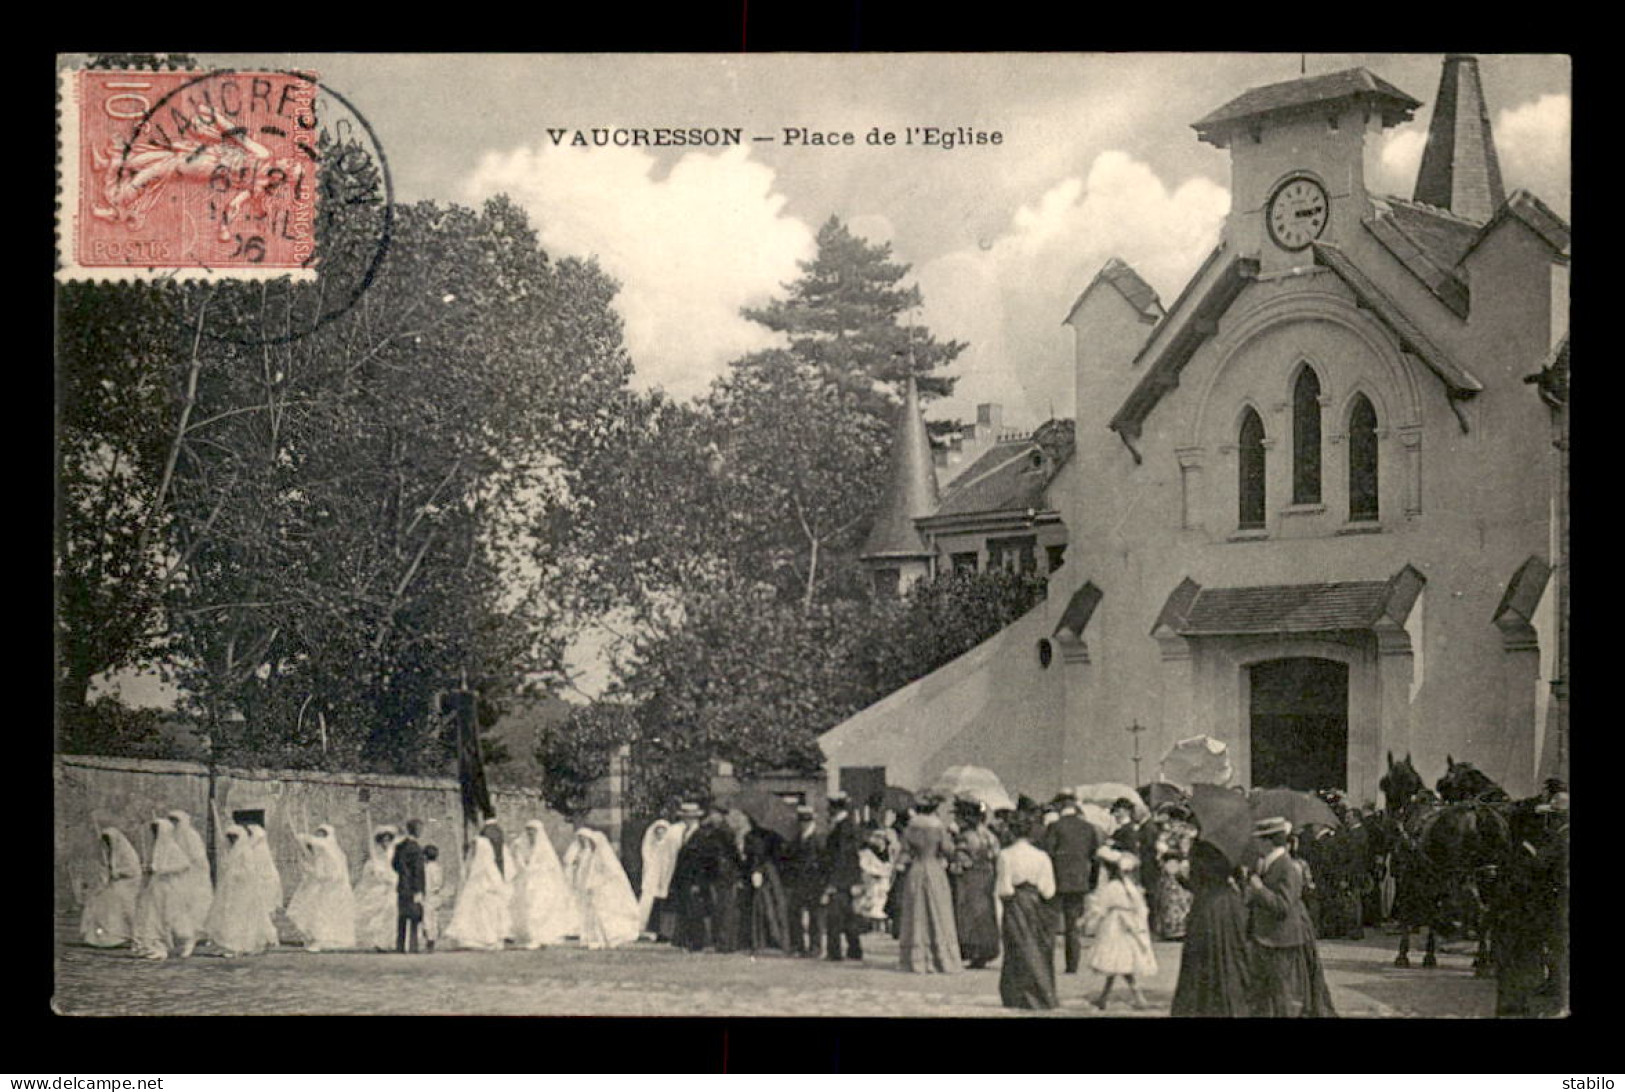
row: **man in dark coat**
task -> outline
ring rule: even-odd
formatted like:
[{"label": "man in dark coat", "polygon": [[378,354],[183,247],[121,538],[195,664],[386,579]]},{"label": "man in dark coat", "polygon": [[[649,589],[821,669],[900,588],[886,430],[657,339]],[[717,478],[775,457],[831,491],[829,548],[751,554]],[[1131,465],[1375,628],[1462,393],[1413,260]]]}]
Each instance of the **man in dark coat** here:
[{"label": "man in dark coat", "polygon": [[419,931],[423,916],[423,904],[426,887],[425,861],[421,841],[421,820],[413,819],[407,822],[405,836],[394,846],[393,867],[398,876],[397,897],[397,952],[408,952],[408,937],[411,953],[417,953],[419,949]]},{"label": "man in dark coat", "polygon": [[711,930],[710,942],[717,952],[732,952],[738,948],[740,940],[740,889],[744,879],[744,865],[735,835],[727,821],[727,808],[718,802],[711,806],[705,823],[694,837],[700,853],[700,869],[709,902]]},{"label": "man in dark coat", "polygon": [[803,804],[797,808],[798,828],[795,837],[785,843],[780,870],[787,890],[790,938],[794,954],[816,958],[822,954],[825,915],[823,898],[828,882],[824,858],[824,838],[817,830],[814,809]]},{"label": "man in dark coat", "polygon": [[1065,969],[1068,974],[1078,973],[1081,960],[1082,942],[1080,924],[1087,897],[1094,886],[1098,865],[1095,855],[1100,846],[1100,836],[1095,827],[1082,817],[1072,794],[1064,792],[1056,801],[1061,807],[1060,818],[1046,827],[1039,846],[1052,858],[1056,883],[1056,898],[1059,903],[1065,941]]},{"label": "man in dark coat", "polygon": [[850,810],[848,797],[844,792],[829,797],[831,819],[825,854],[827,877],[827,959],[834,962],[842,959],[841,938],[845,938],[846,959],[863,959],[861,940],[863,922],[854,905],[855,889],[861,890],[863,875],[859,862],[864,836]]},{"label": "man in dark coat", "polygon": [[684,802],[678,810],[679,824],[672,834],[682,839],[667,892],[677,915],[677,923],[673,938],[673,945],[691,951],[700,951],[707,945],[711,931],[709,893],[704,873],[706,849],[704,840],[699,838],[704,813],[696,803]]}]

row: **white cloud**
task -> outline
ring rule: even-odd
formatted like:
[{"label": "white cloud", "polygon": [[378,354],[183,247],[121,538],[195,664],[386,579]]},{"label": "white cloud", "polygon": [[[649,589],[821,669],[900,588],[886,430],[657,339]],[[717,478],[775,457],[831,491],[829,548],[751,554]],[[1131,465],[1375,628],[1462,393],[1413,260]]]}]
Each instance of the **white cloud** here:
[{"label": "white cloud", "polygon": [[1495,137],[1507,189],[1527,188],[1563,215],[1567,215],[1570,203],[1572,102],[1567,94],[1545,94],[1534,100],[1500,112],[1494,125]]},{"label": "white cloud", "polygon": [[1379,151],[1377,177],[1367,183],[1375,193],[1409,197],[1414,191],[1422,155],[1426,145],[1427,134],[1419,125],[1387,131],[1384,135]]},{"label": "white cloud", "polygon": [[474,202],[505,192],[529,211],[544,247],[554,254],[595,255],[605,270],[623,284],[618,303],[640,386],[661,386],[680,398],[699,393],[738,355],[781,342],[779,336],[741,317],[740,307],[764,304],[799,274],[796,263],[814,255],[814,233],[803,221],[781,214],[786,198],[774,190],[774,170],[750,158],[748,147],[683,155],[661,181],[652,178],[656,157],[638,148],[559,148],[548,144],[487,155],[463,185],[464,199]]},{"label": "white cloud", "polygon": [[978,402],[1001,402],[1012,425],[1035,425],[1050,415],[1067,416],[1074,412],[1071,332],[1061,324],[1073,300],[1108,258],[1116,255],[1129,263],[1169,302],[1213,246],[1230,203],[1228,190],[1206,179],[1194,178],[1171,189],[1147,164],[1114,149],[1097,155],[1085,178],[1070,177],[1055,184],[1036,201],[1017,210],[1003,234],[922,265],[918,271],[927,322],[938,336],[971,342],[954,366],[961,378],[954,399],[933,406],[932,415],[973,419]]}]

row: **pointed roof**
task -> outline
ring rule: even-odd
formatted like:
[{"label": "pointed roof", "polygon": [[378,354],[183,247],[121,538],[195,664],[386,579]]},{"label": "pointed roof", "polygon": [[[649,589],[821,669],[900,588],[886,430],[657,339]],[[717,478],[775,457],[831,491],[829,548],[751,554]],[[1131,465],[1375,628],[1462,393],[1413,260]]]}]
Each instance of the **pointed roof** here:
[{"label": "pointed roof", "polygon": [[1506,198],[1476,58],[1469,54],[1450,54],[1444,59],[1439,89],[1413,197],[1419,202],[1447,209],[1461,217],[1481,223],[1489,220]]},{"label": "pointed roof", "polygon": [[1083,301],[1098,285],[1106,284],[1112,287],[1137,311],[1144,322],[1153,323],[1159,320],[1164,313],[1160,298],[1154,289],[1126,262],[1115,256],[1108,259],[1095,277],[1074,301],[1062,323],[1070,322]]},{"label": "pointed roof", "polygon": [[1250,89],[1192,124],[1202,141],[1224,148],[1235,131],[1264,116],[1288,111],[1306,112],[1326,104],[1348,100],[1362,100],[1379,110],[1385,127],[1409,120],[1422,103],[1364,68],[1353,68],[1337,72],[1292,80]]},{"label": "pointed roof", "polygon": [[930,553],[915,525],[915,520],[933,513],[940,499],[927,429],[920,411],[918,392],[914,378],[911,374],[905,381],[904,402],[900,409],[892,446],[890,477],[886,494],[860,556],[865,559],[891,557],[929,557]]}]

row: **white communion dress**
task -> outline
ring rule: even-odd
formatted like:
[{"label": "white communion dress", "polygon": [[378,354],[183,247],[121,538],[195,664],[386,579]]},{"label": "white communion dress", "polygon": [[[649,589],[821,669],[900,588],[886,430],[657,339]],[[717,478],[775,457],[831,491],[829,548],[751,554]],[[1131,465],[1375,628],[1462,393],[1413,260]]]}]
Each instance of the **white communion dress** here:
[{"label": "white communion dress", "polygon": [[323,824],[310,836],[302,839],[305,852],[305,873],[287,908],[288,917],[304,938],[307,952],[352,948],[356,947],[354,900],[349,880],[347,861],[332,826]]},{"label": "white communion dress", "polygon": [[[368,855],[354,889],[356,924],[356,944],[363,949],[393,950],[396,939],[398,903],[398,877],[393,868],[393,854],[397,827],[381,826],[374,830],[367,846]],[[389,835],[389,840],[381,845],[380,838]]]},{"label": "white communion dress", "polygon": [[205,927],[211,942],[226,955],[258,954],[266,948],[270,924],[262,890],[254,872],[253,850],[246,830],[235,824],[225,830],[227,847],[220,869],[220,879]]},{"label": "white communion dress", "polygon": [[541,820],[531,820],[526,825],[526,838],[509,850],[517,858],[520,846],[529,844],[529,851],[515,885],[511,910],[513,935],[519,946],[534,949],[546,944],[555,944],[578,932],[578,918],[575,898]]},{"label": "white communion dress", "polygon": [[582,829],[565,855],[564,867],[577,902],[581,918],[580,936],[583,946],[596,949],[617,947],[637,941],[641,926],[637,899],[622,866],[604,834],[596,830]]},{"label": "white communion dress", "polygon": [[115,947],[129,942],[133,939],[135,911],[141,887],[142,870],[139,857],[127,837],[115,828],[105,828],[100,833],[102,884],[88,897],[81,916],[80,931],[85,943],[99,947]]},{"label": "white communion dress", "polygon": [[447,946],[483,950],[501,950],[505,938],[510,931],[510,888],[496,862],[493,845],[484,833],[476,837],[465,873],[464,881],[445,935]]}]

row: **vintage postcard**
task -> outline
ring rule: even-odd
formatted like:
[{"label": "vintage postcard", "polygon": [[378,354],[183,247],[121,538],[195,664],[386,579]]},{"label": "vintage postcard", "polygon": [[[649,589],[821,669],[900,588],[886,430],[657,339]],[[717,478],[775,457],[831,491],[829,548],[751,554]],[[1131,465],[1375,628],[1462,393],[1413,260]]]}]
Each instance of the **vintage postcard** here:
[{"label": "vintage postcard", "polygon": [[72,1015],[279,1014],[1552,1017],[1568,1013],[1570,59],[1536,54],[293,54],[62,55],[57,84],[56,1011]]}]

